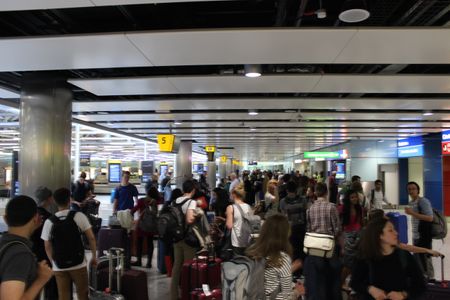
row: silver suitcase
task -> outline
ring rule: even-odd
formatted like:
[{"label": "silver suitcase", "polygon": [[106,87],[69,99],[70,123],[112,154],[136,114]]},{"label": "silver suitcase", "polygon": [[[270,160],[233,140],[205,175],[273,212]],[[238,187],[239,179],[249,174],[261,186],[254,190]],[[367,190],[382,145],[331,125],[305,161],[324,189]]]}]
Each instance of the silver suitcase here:
[{"label": "silver suitcase", "polygon": [[[112,291],[108,292],[97,291],[97,276],[96,267],[92,267],[90,274],[92,282],[93,287],[90,287],[90,300],[125,300],[124,296],[120,294],[121,280],[122,275],[124,267],[124,260],[123,249],[119,248],[110,248],[107,255],[107,259],[109,262],[109,269],[108,286],[112,288],[112,284],[114,269],[114,265],[113,261],[115,257],[117,260],[116,266],[117,274],[117,291]],[[99,263],[105,258],[101,257],[98,262]]]}]

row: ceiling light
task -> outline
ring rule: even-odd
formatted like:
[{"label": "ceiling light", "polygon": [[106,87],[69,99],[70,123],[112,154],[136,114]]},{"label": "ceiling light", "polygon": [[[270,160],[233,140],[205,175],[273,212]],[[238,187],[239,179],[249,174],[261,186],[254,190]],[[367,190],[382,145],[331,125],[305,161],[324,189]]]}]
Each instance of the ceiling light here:
[{"label": "ceiling light", "polygon": [[379,131],[381,129],[379,128],[373,128],[373,131]]},{"label": "ceiling light", "polygon": [[339,15],[339,20],[343,22],[350,23],[354,23],[361,22],[365,20],[370,17],[370,13],[367,9],[367,5],[365,0],[347,0],[343,5],[342,11]]},{"label": "ceiling light", "polygon": [[182,125],[182,122],[180,121],[174,121],[174,125]]},{"label": "ceiling light", "polygon": [[254,78],[262,76],[261,75],[261,65],[251,65],[249,64],[244,66],[245,70],[245,76],[250,78]]},{"label": "ceiling light", "polygon": [[427,111],[423,113],[423,116],[432,116],[433,114],[433,112],[429,111]]},{"label": "ceiling light", "polygon": [[257,129],[253,127],[250,128],[251,131],[255,131]]},{"label": "ceiling light", "polygon": [[156,113],[162,114],[166,114],[170,113],[170,110],[155,110]]},{"label": "ceiling light", "polygon": [[382,143],[380,142],[384,142],[385,141],[381,139],[376,142]]},{"label": "ceiling light", "polygon": [[259,114],[257,110],[249,110],[248,114],[252,116],[255,116]]}]

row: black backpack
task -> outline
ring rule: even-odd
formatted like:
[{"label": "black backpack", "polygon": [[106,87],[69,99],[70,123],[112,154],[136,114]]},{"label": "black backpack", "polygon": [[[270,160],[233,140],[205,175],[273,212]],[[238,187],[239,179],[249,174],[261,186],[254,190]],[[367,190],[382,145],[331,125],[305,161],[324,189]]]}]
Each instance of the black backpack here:
[{"label": "black backpack", "polygon": [[182,210],[182,205],[188,201],[193,200],[188,198],[178,204],[175,201],[169,206],[163,208],[158,219],[158,233],[160,238],[165,241],[169,243],[175,243],[180,241],[184,239],[186,233],[185,220],[185,216]]},{"label": "black backpack", "polygon": [[75,266],[80,264],[84,261],[85,253],[80,230],[74,219],[76,212],[74,211],[70,211],[66,218],[62,220],[54,215],[49,218],[53,224],[50,237],[51,243],[52,244],[53,260],[58,268],[63,269]]},{"label": "black backpack", "polygon": [[285,205],[284,209],[286,212],[288,220],[291,225],[292,226],[305,225],[306,223],[306,211],[307,207],[306,200],[303,198],[297,197],[293,199],[286,197],[285,200]]}]

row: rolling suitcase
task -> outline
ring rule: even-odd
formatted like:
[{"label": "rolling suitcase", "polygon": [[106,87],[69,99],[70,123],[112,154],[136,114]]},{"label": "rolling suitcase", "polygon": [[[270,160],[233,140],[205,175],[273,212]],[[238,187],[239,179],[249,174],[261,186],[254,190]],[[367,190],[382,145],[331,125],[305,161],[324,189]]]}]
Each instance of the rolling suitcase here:
[{"label": "rolling suitcase", "polygon": [[[112,292],[113,280],[113,274],[115,268],[120,274],[123,270],[123,258],[122,249],[117,249],[113,248],[108,251],[108,255],[105,257],[101,257],[98,261],[99,265],[105,263],[103,262],[108,261],[108,284],[104,291],[103,290],[99,291],[97,284],[97,278],[98,276],[97,267],[90,267],[90,278],[92,285],[90,288],[90,300],[122,300],[127,299],[120,293],[121,283],[121,276],[116,276],[116,280],[115,284],[116,288],[116,292]],[[116,258],[116,263],[113,262],[114,258]],[[115,252],[115,256],[114,257],[113,252]]]},{"label": "rolling suitcase", "polygon": [[397,212],[390,212],[385,215],[390,219],[390,221],[393,223],[394,227],[398,234],[398,238],[399,242],[406,244],[408,243],[408,223],[406,215],[403,215]]},{"label": "rolling suitcase", "polygon": [[130,252],[130,243],[126,229],[120,228],[111,228],[103,227],[99,230],[97,243],[98,253],[98,257],[103,256],[104,251],[108,251],[111,248],[120,248],[124,249],[125,261],[125,268],[129,270],[131,257]]},{"label": "rolling suitcase", "polygon": [[428,283],[427,288],[427,292],[426,290],[425,295],[422,299],[425,300],[446,300],[450,299],[450,287],[449,282],[445,280],[444,273],[444,256],[441,256],[441,282],[437,281],[433,283]]},{"label": "rolling suitcase", "polygon": [[145,271],[133,270],[127,270],[123,272],[121,281],[122,281],[121,293],[123,294],[126,299],[135,300],[149,300],[148,294],[147,279],[147,274]]},{"label": "rolling suitcase", "polygon": [[189,300],[191,292],[197,289],[201,289],[203,284],[207,284],[211,290],[221,288],[221,258],[215,258],[199,257],[192,260],[188,260],[183,264],[181,278],[180,282],[181,284],[181,292],[182,300]]},{"label": "rolling suitcase", "polygon": [[221,289],[215,289],[209,292],[210,293],[205,293],[202,289],[198,289],[191,292],[191,300],[222,300],[222,293]]}]

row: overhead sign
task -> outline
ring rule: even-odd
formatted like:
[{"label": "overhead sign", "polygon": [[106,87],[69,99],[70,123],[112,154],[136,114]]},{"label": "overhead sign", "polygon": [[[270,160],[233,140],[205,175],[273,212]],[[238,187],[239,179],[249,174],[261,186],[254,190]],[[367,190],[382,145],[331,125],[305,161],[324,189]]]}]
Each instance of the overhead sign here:
[{"label": "overhead sign", "polygon": [[213,152],[211,153],[215,152],[215,146],[205,146],[205,151],[208,153],[210,153]]},{"label": "overhead sign", "polygon": [[319,152],[304,152],[304,158],[338,158],[340,157],[339,152],[321,152],[317,151]]},{"label": "overhead sign", "polygon": [[450,141],[450,130],[442,132],[442,139],[443,143],[445,141]]},{"label": "overhead sign", "polygon": [[416,136],[418,137],[411,137],[406,139],[402,139],[398,140],[398,148],[405,147],[407,147],[421,145],[423,144],[422,137],[420,136]]},{"label": "overhead sign", "polygon": [[80,154],[80,162],[79,166],[82,167],[89,167],[90,165],[90,154]]},{"label": "overhead sign", "polygon": [[248,165],[257,165],[258,164],[257,161],[248,161]]},{"label": "overhead sign", "polygon": [[160,152],[172,152],[173,150],[174,143],[175,139],[175,135],[171,134],[157,134],[157,140],[159,147]]},{"label": "overhead sign", "polygon": [[339,157],[343,159],[347,159],[348,157],[348,153],[347,149],[343,149],[343,150],[338,151],[339,155]]},{"label": "overhead sign", "polygon": [[228,158],[226,157],[228,156],[221,156],[220,159],[221,164],[222,163],[226,163]]},{"label": "overhead sign", "polygon": [[423,150],[423,145],[414,145],[416,146],[402,147],[398,148],[398,157],[400,158],[415,157],[419,156],[423,156],[424,151]]}]

